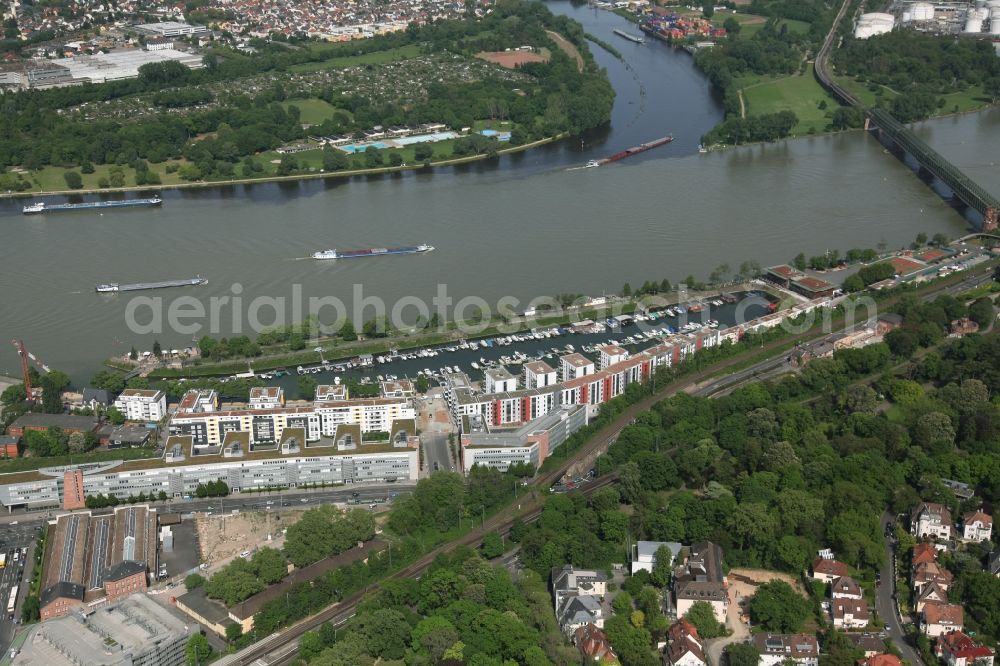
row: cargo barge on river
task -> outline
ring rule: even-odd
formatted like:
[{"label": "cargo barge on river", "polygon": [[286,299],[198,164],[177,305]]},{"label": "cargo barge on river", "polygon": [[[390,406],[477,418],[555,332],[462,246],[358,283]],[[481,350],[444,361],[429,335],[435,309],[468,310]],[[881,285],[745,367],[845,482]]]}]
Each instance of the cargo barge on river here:
[{"label": "cargo barge on river", "polygon": [[635,146],[619,152],[597,161],[597,165],[601,166],[627,158],[632,156],[652,149],[669,143],[673,141],[672,134],[652,141]]},{"label": "cargo barge on river", "polygon": [[114,283],[99,284],[95,286],[95,291],[99,293],[115,293],[129,291],[149,290],[154,289],[189,286],[197,286],[207,283],[206,279],[198,277],[188,279],[126,284]]},{"label": "cargo barge on river", "polygon": [[76,203],[54,204],[49,205],[43,202],[32,203],[23,207],[23,214],[38,214],[50,212],[120,208],[147,207],[158,206],[162,204],[162,199],[155,197],[151,198]]},{"label": "cargo barge on river", "polygon": [[432,245],[422,244],[417,246],[394,248],[375,248],[355,250],[348,250],[340,251],[336,249],[331,249],[320,251],[313,253],[312,258],[321,260],[371,257],[389,255],[424,253],[432,251],[435,249]]},{"label": "cargo barge on river", "polygon": [[625,39],[633,42],[639,44],[644,44],[645,42],[643,37],[631,34],[619,29],[614,29],[613,33]]}]

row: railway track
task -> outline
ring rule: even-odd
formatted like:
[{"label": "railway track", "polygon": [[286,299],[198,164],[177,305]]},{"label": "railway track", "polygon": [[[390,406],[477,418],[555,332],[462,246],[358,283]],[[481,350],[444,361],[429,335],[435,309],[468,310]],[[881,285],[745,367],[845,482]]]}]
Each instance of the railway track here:
[{"label": "railway track", "polygon": [[[341,601],[289,627],[283,631],[270,635],[245,649],[214,662],[215,666],[275,666],[291,662],[297,655],[297,645],[295,641],[307,632],[329,622],[339,627],[354,616],[357,605],[365,595],[379,589],[381,585],[375,584],[353,594]],[[459,539],[439,547],[391,575],[388,580],[413,577],[418,578],[430,565],[439,554],[451,552],[459,546],[474,546],[479,544],[486,533],[496,531],[505,536],[509,534],[515,518],[519,518],[526,523],[534,522],[541,514],[543,505],[536,497],[529,508],[510,518],[497,514],[486,520],[484,526],[476,529]],[[615,472],[596,479],[575,492],[589,494],[616,481],[619,473]],[[547,478],[556,473],[552,472]]]}]

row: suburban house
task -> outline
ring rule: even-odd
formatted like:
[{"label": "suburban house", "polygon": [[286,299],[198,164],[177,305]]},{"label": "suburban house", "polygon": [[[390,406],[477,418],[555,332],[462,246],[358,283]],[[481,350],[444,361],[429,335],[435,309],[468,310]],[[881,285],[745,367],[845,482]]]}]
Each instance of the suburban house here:
[{"label": "suburban house", "polygon": [[863,653],[866,659],[880,654],[884,652],[886,648],[885,642],[878,634],[870,633],[845,633],[844,636],[853,644],[855,648]]},{"label": "suburban house", "polygon": [[952,573],[935,561],[921,564],[914,568],[911,577],[911,582],[915,595],[919,596],[925,586],[935,583],[939,585],[946,592],[951,585],[954,577]]},{"label": "suburban house", "polygon": [[563,603],[556,610],[557,621],[566,636],[572,636],[576,630],[588,624],[593,624],[599,628],[603,628],[605,616],[600,599],[594,596],[586,595],[582,596],[570,596],[563,599]]},{"label": "suburban house", "polygon": [[584,663],[594,663],[608,666],[618,663],[618,658],[603,631],[594,624],[590,623],[575,630],[572,640],[580,652]]},{"label": "suburban house", "polygon": [[597,628],[603,628],[604,620],[604,612],[600,601],[606,592],[607,578],[603,573],[593,570],[576,570],[569,564],[560,569],[552,569],[552,584],[555,614],[562,630],[568,636],[572,636],[576,630],[590,623],[594,624]]},{"label": "suburban house", "polygon": [[896,655],[890,654],[877,654],[860,661],[858,666],[902,666],[902,662]]},{"label": "suburban house", "polygon": [[848,576],[840,576],[831,583],[831,599],[845,599],[860,600],[864,597],[859,584],[853,579]]},{"label": "suburban house", "polygon": [[994,660],[994,651],[977,643],[970,637],[962,631],[951,631],[938,637],[935,646],[935,654],[950,666],[993,666]]},{"label": "suburban house", "polygon": [[799,634],[778,634],[760,633],[753,636],[753,642],[759,653],[759,666],[778,666],[787,662],[792,662],[800,666],[818,666],[819,658],[819,647],[815,635]]},{"label": "suburban house", "polygon": [[706,661],[701,640],[694,625],[682,618],[678,622],[671,626],[668,632],[668,646],[664,656],[664,666],[706,666]]},{"label": "suburban house", "polygon": [[656,554],[660,547],[666,546],[669,550],[671,554],[671,560],[668,564],[669,567],[680,553],[683,547],[680,543],[672,542],[644,541],[638,541],[633,546],[632,552],[631,573],[634,576],[638,570],[644,570],[651,573],[656,562]]},{"label": "suburban house", "polygon": [[720,546],[708,541],[693,544],[682,551],[680,558],[681,564],[674,569],[673,584],[676,601],[676,612],[678,617],[683,617],[695,602],[704,601],[711,606],[718,621],[725,622],[728,599],[725,577],[722,566],[722,552]]},{"label": "suburban house", "polygon": [[97,389],[89,387],[85,387],[82,392],[81,399],[81,406],[92,410],[96,412],[102,410],[106,409],[112,404],[112,400],[108,391],[103,389]]},{"label": "suburban house", "polygon": [[965,514],[963,517],[963,532],[962,537],[965,542],[975,542],[990,541],[992,532],[992,517],[981,511],[974,511]]},{"label": "suburban house", "polygon": [[919,614],[927,603],[948,603],[946,591],[936,582],[932,582],[924,587],[916,599],[915,604],[915,611]]},{"label": "suburban house", "polygon": [[931,637],[937,637],[952,631],[962,631],[964,622],[964,610],[962,605],[938,603],[926,603],[922,608],[920,627],[922,632]]},{"label": "suburban house", "polygon": [[948,509],[940,504],[928,502],[922,502],[911,512],[911,533],[919,539],[930,539],[946,541],[952,537],[952,522],[951,515]]},{"label": "suburban house", "polygon": [[862,628],[868,625],[870,618],[870,611],[867,604],[862,600],[847,598],[833,598],[830,603],[830,610],[833,626],[838,629]]},{"label": "suburban house", "polygon": [[848,568],[845,563],[831,559],[817,558],[812,565],[812,571],[811,578],[826,583],[830,583],[838,578],[848,576]]},{"label": "suburban house", "polygon": [[918,543],[913,547],[911,559],[911,568],[915,568],[923,564],[936,561],[937,555],[937,549],[933,544],[925,543]]}]

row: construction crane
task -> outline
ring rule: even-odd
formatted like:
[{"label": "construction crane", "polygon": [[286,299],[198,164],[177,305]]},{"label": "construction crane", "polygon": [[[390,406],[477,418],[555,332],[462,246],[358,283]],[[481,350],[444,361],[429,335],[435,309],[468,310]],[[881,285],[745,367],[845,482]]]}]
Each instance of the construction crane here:
[{"label": "construction crane", "polygon": [[32,387],[29,370],[29,359],[35,365],[46,373],[50,372],[50,368],[28,351],[24,344],[23,340],[14,339],[10,342],[17,348],[20,359],[23,379],[25,389],[26,399],[30,401],[33,397]]}]

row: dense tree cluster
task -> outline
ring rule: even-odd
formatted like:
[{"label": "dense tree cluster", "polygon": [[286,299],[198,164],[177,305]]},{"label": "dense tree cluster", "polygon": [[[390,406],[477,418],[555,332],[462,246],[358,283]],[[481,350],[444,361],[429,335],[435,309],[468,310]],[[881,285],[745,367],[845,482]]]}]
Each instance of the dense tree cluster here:
[{"label": "dense tree cluster", "polygon": [[233,357],[242,358],[259,356],[261,352],[260,346],[244,335],[231,338],[222,338],[217,340],[209,336],[203,336],[198,342],[199,353],[202,359],[217,361]]},{"label": "dense tree cluster", "polygon": [[1000,63],[989,41],[970,39],[957,39],[951,36],[939,36],[911,30],[897,30],[867,39],[845,38],[841,48],[834,52],[833,59],[838,71],[861,81],[883,85],[902,93],[929,93],[935,96],[962,90],[974,85],[990,85],[992,80],[1000,77]]},{"label": "dense tree cluster", "polygon": [[51,456],[60,456],[75,453],[82,453],[92,450],[98,446],[99,442],[97,435],[92,432],[80,432],[68,433],[55,425],[43,431],[33,430],[26,431],[23,437],[25,448],[34,456],[44,457]]},{"label": "dense tree cluster", "polygon": [[740,145],[741,144],[773,141],[787,137],[798,122],[798,118],[793,111],[781,111],[776,113],[746,116],[745,118],[737,117],[731,117],[713,129],[701,139],[705,145],[720,144]]},{"label": "dense tree cluster", "polygon": [[482,517],[511,496],[516,485],[527,470],[518,467],[502,473],[493,468],[475,465],[464,480],[461,475],[440,471],[419,482],[413,493],[397,499],[389,518],[389,527],[398,534],[414,535],[424,531],[444,532],[454,528],[480,521]]},{"label": "dense tree cluster", "polygon": [[332,505],[323,505],[306,511],[298,521],[287,529],[284,551],[289,560],[298,567],[306,566],[326,557],[338,554],[353,547],[359,542],[369,541],[375,534],[375,522],[373,514],[367,510],[358,508],[345,512]]},{"label": "dense tree cluster", "polygon": [[903,326],[886,334],[885,341],[895,356],[908,358],[919,347],[928,347],[938,343],[945,335],[950,322],[968,316],[968,309],[961,301],[949,296],[941,296],[930,302],[923,302],[910,295],[906,295],[894,308],[895,312],[903,316]]},{"label": "dense tree cluster", "polygon": [[405,579],[386,582],[378,593],[365,600],[347,626],[335,632],[328,624],[307,633],[301,639],[299,657],[313,666],[348,666],[405,660],[409,664],[420,665],[447,662],[477,664],[517,663],[533,666],[575,662],[574,648],[564,645],[553,615],[545,580],[531,571],[514,578],[502,567],[493,567],[466,548],[460,548],[450,555],[442,555],[420,580]]},{"label": "dense tree cluster", "polygon": [[248,559],[240,557],[233,560],[203,583],[207,596],[221,601],[227,605],[231,606],[244,600],[263,590],[266,586],[281,581],[287,574],[287,563],[281,552],[272,548],[261,548]]}]

